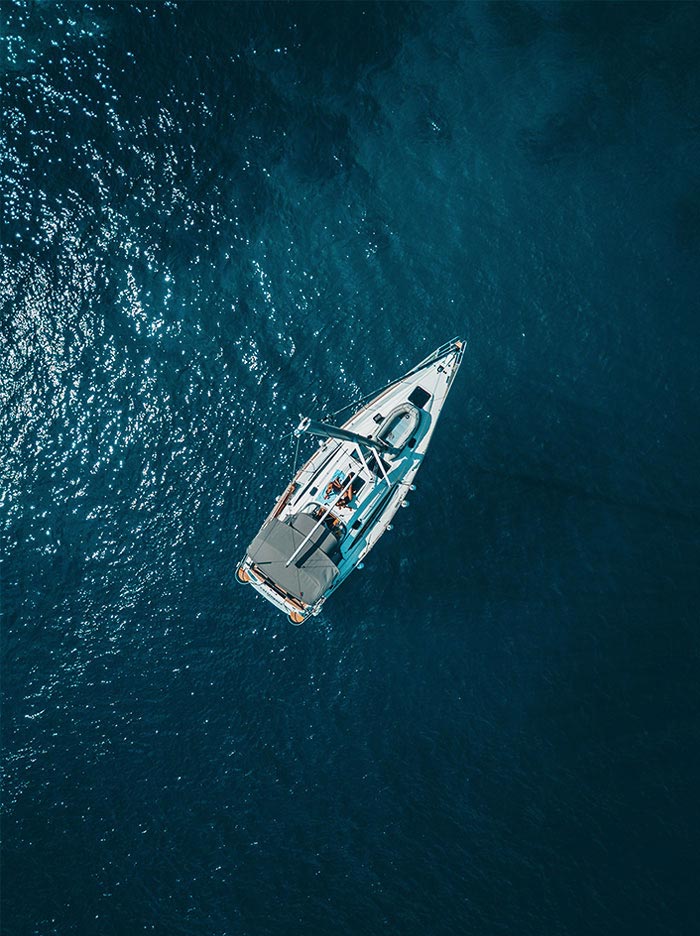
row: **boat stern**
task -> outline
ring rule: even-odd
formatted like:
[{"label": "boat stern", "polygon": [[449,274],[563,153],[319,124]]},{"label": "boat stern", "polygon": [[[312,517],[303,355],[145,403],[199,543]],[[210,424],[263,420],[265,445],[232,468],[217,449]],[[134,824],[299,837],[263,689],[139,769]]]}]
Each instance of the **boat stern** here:
[{"label": "boat stern", "polygon": [[292,624],[299,625],[310,617],[319,613],[322,600],[318,601],[314,606],[307,605],[292,596],[286,595],[260,572],[247,556],[238,565],[236,569],[236,580],[241,584],[252,586],[262,596],[279,610],[286,614]]}]

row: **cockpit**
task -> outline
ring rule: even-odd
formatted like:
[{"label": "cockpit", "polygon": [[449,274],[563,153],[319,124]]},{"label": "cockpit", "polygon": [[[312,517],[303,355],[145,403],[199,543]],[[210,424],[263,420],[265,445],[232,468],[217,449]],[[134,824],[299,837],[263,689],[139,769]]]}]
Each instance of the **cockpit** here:
[{"label": "cockpit", "polygon": [[327,508],[317,505],[310,505],[306,512],[317,522],[323,519],[323,527],[331,533],[339,543],[344,538],[346,531],[346,527],[343,521],[337,515],[332,512],[326,512]]}]

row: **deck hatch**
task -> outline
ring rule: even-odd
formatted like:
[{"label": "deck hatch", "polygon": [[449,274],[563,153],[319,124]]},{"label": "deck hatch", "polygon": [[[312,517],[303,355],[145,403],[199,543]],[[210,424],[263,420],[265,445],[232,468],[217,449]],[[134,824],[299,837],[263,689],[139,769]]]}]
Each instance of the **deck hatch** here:
[{"label": "deck hatch", "polygon": [[425,405],[429,400],[431,396],[426,390],[419,386],[416,386],[409,396],[408,401],[421,409],[423,409]]}]

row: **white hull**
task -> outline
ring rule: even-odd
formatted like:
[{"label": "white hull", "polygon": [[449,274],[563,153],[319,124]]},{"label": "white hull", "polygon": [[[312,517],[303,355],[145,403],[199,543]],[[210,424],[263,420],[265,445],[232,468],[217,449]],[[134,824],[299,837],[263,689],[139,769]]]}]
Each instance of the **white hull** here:
[{"label": "white hull", "polygon": [[[383,435],[392,448],[380,451],[377,446],[332,438],[326,439],[296,475],[274,507],[237,570],[238,581],[246,581],[297,624],[320,611],[324,602],[360,563],[384,533],[403,502],[423,459],[464,352],[463,341],[455,340],[438,349],[405,376],[387,387],[343,424],[341,428],[375,440]],[[294,551],[289,554],[274,553],[274,561],[260,561],[271,558],[265,552],[265,536],[274,532],[280,542],[288,532],[280,523],[287,523]],[[314,540],[326,536],[316,555],[323,563],[313,561]],[[307,574],[306,591],[297,576]]]}]

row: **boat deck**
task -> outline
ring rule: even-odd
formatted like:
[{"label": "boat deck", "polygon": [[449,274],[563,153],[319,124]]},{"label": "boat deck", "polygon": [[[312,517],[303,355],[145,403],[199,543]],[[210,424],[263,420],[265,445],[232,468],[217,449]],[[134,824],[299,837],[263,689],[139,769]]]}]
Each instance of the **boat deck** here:
[{"label": "boat deck", "polygon": [[317,422],[312,430],[328,436],[300,470],[273,509],[239,568],[239,579],[252,583],[268,600],[291,615],[294,624],[311,614],[317,614],[326,598],[347,577],[388,528],[420,466],[444,402],[463,355],[463,343],[455,341],[439,349],[401,379],[386,387],[332,434],[333,428]]}]

